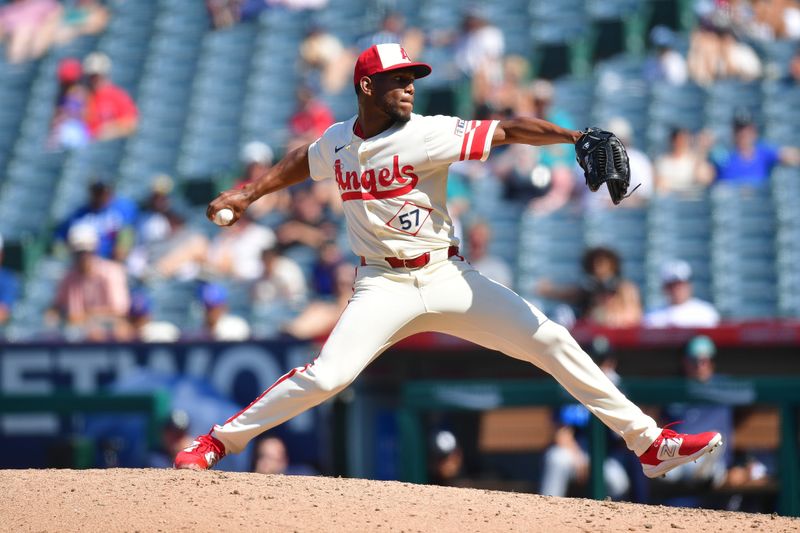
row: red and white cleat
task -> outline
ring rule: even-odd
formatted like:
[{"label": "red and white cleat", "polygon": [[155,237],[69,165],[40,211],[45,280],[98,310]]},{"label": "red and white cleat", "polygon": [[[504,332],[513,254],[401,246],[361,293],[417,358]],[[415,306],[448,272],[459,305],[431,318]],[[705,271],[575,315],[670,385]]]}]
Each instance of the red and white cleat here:
[{"label": "red and white cleat", "polygon": [[198,436],[192,443],[192,444],[177,454],[174,461],[174,467],[178,469],[206,470],[211,468],[226,455],[223,443],[209,434]]},{"label": "red and white cleat", "polygon": [[680,434],[670,429],[663,428],[661,434],[644,454],[639,457],[645,475],[649,478],[655,478],[663,475],[679,466],[698,459],[707,453],[711,453],[718,447],[722,445],[722,435],[716,432],[706,432],[698,434]]}]

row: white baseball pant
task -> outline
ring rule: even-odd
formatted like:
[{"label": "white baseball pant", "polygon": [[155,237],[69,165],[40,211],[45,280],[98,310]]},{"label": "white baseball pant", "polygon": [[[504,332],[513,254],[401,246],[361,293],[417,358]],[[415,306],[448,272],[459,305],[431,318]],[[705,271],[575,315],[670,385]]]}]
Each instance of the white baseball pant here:
[{"label": "white baseball pant", "polygon": [[346,388],[370,362],[397,341],[419,332],[434,331],[453,335],[534,364],[549,373],[571,394],[610,428],[623,437],[629,449],[640,456],[661,433],[656,423],[623,395],[580,347],[565,328],[549,320],[542,312],[511,290],[483,276],[460,258],[444,259],[445,251],[435,251],[431,257],[443,259],[416,270],[369,264],[359,268],[351,299],[316,360],[304,367],[295,368],[282,377],[242,411],[223,424],[214,427],[211,433],[225,445],[227,453],[238,453],[257,435],[317,405]]}]

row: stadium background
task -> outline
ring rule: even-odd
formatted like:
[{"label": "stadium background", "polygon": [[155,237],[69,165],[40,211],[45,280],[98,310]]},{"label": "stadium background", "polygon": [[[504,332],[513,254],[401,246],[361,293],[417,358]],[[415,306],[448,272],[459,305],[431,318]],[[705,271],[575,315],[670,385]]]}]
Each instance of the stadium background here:
[{"label": "stadium background", "polygon": [[[228,370],[228,381],[214,376],[213,366],[241,345],[191,340],[157,348],[139,343],[67,343],[61,330],[45,323],[45,312],[70,262],[53,238],[56,225],[86,200],[87,185],[99,178],[113,185],[117,195],[144,202],[158,174],[170,175],[175,184],[171,199],[195,229],[212,239],[220,231],[204,219],[204,204],[239,171],[239,150],[253,139],[266,142],[280,155],[292,138],[288,124],[300,85],[316,86],[299,64],[298,49],[312,27],[331,33],[348,48],[377,28],[389,8],[402,12],[408,24],[429,36],[459,29],[466,6],[450,1],[369,2],[332,0],[319,10],[266,9],[256,19],[213,30],[207,10],[190,0],[109,1],[111,19],[105,31],[50,49],[42,59],[17,65],[0,62],[0,229],[4,242],[5,264],[21,273],[24,286],[3,333],[3,394],[97,393],[109,388],[117,393],[152,389],[161,368],[167,381],[191,373],[189,360],[204,350],[212,363],[196,374],[224,389],[210,393],[240,405],[287,368],[313,353],[313,345],[281,337],[275,325],[299,312],[282,306],[258,310],[250,304],[248,285],[225,278],[213,280],[227,287],[230,309],[249,321],[253,336],[239,374]],[[646,206],[609,210],[562,209],[542,215],[503,195],[503,183],[491,177],[467,182],[470,216],[488,221],[493,233],[489,251],[513,265],[515,289],[553,311],[556,304],[535,294],[535,281],[543,276],[565,284],[580,279],[580,256],[588,246],[607,245],[621,253],[625,275],[639,286],[646,309],[662,304],[659,269],[668,258],[681,257],[692,264],[696,294],[718,306],[724,326],[705,332],[719,344],[719,370],[738,375],[797,374],[796,349],[798,343],[800,222],[794,209],[800,194],[797,168],[777,167],[767,187],[748,189],[714,186],[692,197],[654,196]],[[669,130],[676,126],[712,129],[721,145],[730,141],[730,123],[745,108],[757,122],[766,139],[785,144],[797,122],[798,89],[785,81],[796,41],[752,41],[767,74],[755,82],[720,81],[702,89],[691,83],[678,88],[646,81],[641,69],[652,52],[650,30],[661,23],[675,31],[675,48],[685,53],[698,16],[693,1],[574,1],[567,2],[511,1],[482,2],[480,15],[504,31],[506,55],[520,55],[530,60],[531,74],[553,79],[556,105],[570,114],[575,125],[603,124],[616,115],[630,121],[637,146],[654,158],[666,149]],[[317,464],[322,472],[387,478],[400,477],[394,395],[404,378],[527,378],[530,369],[435,336],[412,340],[385,356],[351,391],[313,415],[318,424],[300,423],[283,434],[296,456]],[[70,151],[47,150],[60,59],[85,57],[98,50],[112,58],[111,79],[132,94],[140,113],[138,129],[131,137]],[[622,375],[676,375],[683,346],[693,332],[650,332],[636,328],[617,331],[579,324],[575,331],[583,342],[603,332],[619,352]],[[433,64],[435,74],[417,86],[421,111],[469,115],[474,112],[469,80],[452,64],[452,48],[430,45],[419,58]],[[197,281],[130,281],[151,299],[153,316],[192,332],[203,320]],[[37,432],[69,439],[70,461],[77,456],[75,435],[97,453],[98,419],[63,415],[22,431],[22,441],[5,440],[19,450],[19,442],[39,442]],[[45,466],[54,460],[51,444],[31,445],[30,454],[4,453],[4,467]],[[320,90],[316,94],[339,120],[354,113],[354,97],[348,87],[334,94]],[[114,382],[133,365],[148,368],[147,385]],[[310,274],[317,252],[299,247],[291,256]],[[465,436],[476,432],[480,420],[474,416],[451,421]],[[19,435],[20,418],[4,415],[3,432]],[[125,439],[146,434],[145,422],[133,419]],[[451,363],[457,356],[465,359],[458,375]],[[339,230],[338,243],[347,250],[346,238]],[[93,360],[95,373],[80,372]],[[150,444],[140,437],[137,450]],[[5,402],[9,413],[19,407]]]}]

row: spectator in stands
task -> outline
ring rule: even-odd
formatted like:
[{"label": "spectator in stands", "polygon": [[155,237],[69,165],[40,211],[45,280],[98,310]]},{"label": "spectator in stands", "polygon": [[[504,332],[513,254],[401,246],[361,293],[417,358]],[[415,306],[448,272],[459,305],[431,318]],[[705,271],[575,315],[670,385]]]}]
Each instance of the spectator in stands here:
[{"label": "spectator in stands", "polygon": [[53,303],[47,315],[47,321],[54,325],[61,319],[66,325],[65,333],[70,340],[111,340],[117,338],[124,329],[124,322],[130,306],[130,300],[126,274],[123,266],[116,262],[103,258],[96,253],[100,244],[100,238],[94,226],[89,224],[76,224],[69,229],[68,243],[73,253],[73,265],[60,283]]},{"label": "spectator in stands", "polygon": [[527,58],[517,55],[508,55],[503,60],[503,79],[494,84],[481,85],[482,81],[488,82],[488,80],[475,80],[473,88],[473,98],[476,103],[484,103],[489,109],[518,115],[530,115],[534,113],[531,107],[532,101],[528,84],[530,73],[530,64]]},{"label": "spectator in stands", "polygon": [[254,448],[254,463],[253,472],[266,475],[283,474],[287,472],[289,464],[288,454],[284,443],[280,438],[269,436],[258,438]]},{"label": "spectator in stands", "polygon": [[666,263],[661,270],[661,281],[663,289],[668,299],[667,305],[649,312],[645,315],[643,323],[645,327],[658,328],[712,328],[717,326],[720,320],[719,314],[712,304],[694,297],[691,279],[692,274],[691,267],[685,260],[674,260]]},{"label": "spectator in stands", "polygon": [[[374,45],[392,43],[402,43],[405,26],[405,19],[400,12],[390,11],[384,15],[381,21],[381,25],[380,30],[367,34],[357,40],[356,47],[361,50],[366,49]],[[416,57],[416,55],[408,54],[412,57]]]},{"label": "spectator in stands", "polygon": [[336,241],[331,240],[324,243],[319,247],[317,257],[312,266],[311,271],[311,281],[313,290],[316,295],[326,297],[335,295],[336,289],[336,273],[337,269],[344,261],[344,254]]},{"label": "spectator in stands", "polygon": [[84,147],[92,140],[87,126],[84,121],[85,105],[87,94],[86,88],[82,83],[83,70],[79,60],[72,58],[65,58],[58,65],[57,74],[59,86],[48,144],[49,148],[54,150],[63,149],[72,149]]},{"label": "spectator in stands", "polygon": [[299,87],[296,93],[297,99],[297,108],[294,114],[290,117],[289,122],[290,129],[293,135],[303,140],[303,142],[309,143],[319,138],[334,121],[334,117],[331,111],[323,102],[316,98],[311,88],[307,87]]},{"label": "spectator in stands", "polygon": [[500,29],[490,23],[482,9],[475,7],[470,7],[466,12],[463,19],[461,30],[456,37],[454,57],[455,63],[467,78],[483,77],[493,84],[502,81],[502,61],[505,49],[504,34]]},{"label": "spectator in stands", "polygon": [[780,163],[790,165],[800,165],[800,149],[793,147],[779,147],[767,142],[759,140],[758,128],[749,115],[740,114],[735,117],[733,125],[734,133],[734,146],[732,150],[712,155],[716,173],[716,182],[757,187],[768,184],[771,172],[775,165]]},{"label": "spectator in stands", "polygon": [[386,13],[381,22],[381,28],[377,31],[366,35],[362,37],[357,41],[356,48],[360,50],[364,50],[374,45],[392,43],[400,43],[406,51],[410,57],[417,57],[421,56],[425,38],[424,33],[415,28],[407,28],[405,19],[403,15],[396,11],[390,11]]},{"label": "spectator in stands", "polygon": [[660,25],[654,27],[650,33],[650,41],[655,49],[655,56],[649,58],[645,64],[644,71],[645,79],[652,83],[665,83],[675,86],[683,85],[688,79],[688,69],[686,60],[675,48],[675,35],[672,30],[665,26]]},{"label": "spectator in stands", "polygon": [[714,169],[708,161],[708,156],[712,143],[712,136],[707,132],[701,132],[695,135],[685,128],[675,128],[670,135],[670,151],[662,155],[656,160],[654,181],[656,193],[661,195],[678,194],[690,195],[698,193],[708,187],[714,178]]},{"label": "spectator in stands", "polygon": [[206,262],[211,271],[220,276],[227,277],[232,277],[239,280],[254,280],[261,276],[263,265],[261,257],[262,250],[276,246],[276,236],[272,230],[252,220],[249,214],[245,214],[238,223],[232,226],[221,228],[211,243]]},{"label": "spectator in stands", "polygon": [[491,230],[488,224],[482,221],[476,221],[470,227],[468,233],[468,260],[471,265],[487,277],[507,287],[511,287],[513,283],[513,274],[509,265],[501,258],[495,255],[489,254],[489,246],[491,239]]},{"label": "spectator in stands", "polygon": [[762,67],[760,59],[751,47],[737,40],[730,28],[717,26],[711,21],[707,19],[702,19],[699,25],[692,33],[688,57],[688,65],[690,77],[698,84],[706,87],[721,79],[736,79],[747,82],[757,80],[762,74]]},{"label": "spectator in stands", "polygon": [[438,430],[431,435],[429,443],[429,460],[428,471],[431,484],[445,486],[464,486],[464,453],[454,434],[448,430]]},{"label": "spectator in stands", "polygon": [[240,151],[240,162],[242,166],[242,170],[238,180],[244,182],[248,182],[258,178],[262,175],[272,166],[274,159],[274,153],[271,147],[266,143],[259,141],[252,141],[245,144]]},{"label": "spectator in stands", "polygon": [[72,57],[68,57],[59,61],[57,68],[58,89],[55,104],[56,107],[61,106],[74,89],[83,89],[85,97],[85,88],[82,83],[83,73],[83,69],[80,60]]},{"label": "spectator in stands", "polygon": [[719,76],[720,67],[722,63],[720,38],[713,24],[707,19],[701,19],[699,25],[692,30],[690,37],[690,44],[687,56],[687,62],[690,78],[696,83],[704,87],[710,86]]},{"label": "spectator in stands", "polygon": [[335,239],[338,234],[338,228],[333,218],[326,212],[325,207],[314,194],[312,189],[306,188],[298,188],[293,191],[291,205],[291,214],[289,219],[278,227],[276,231],[279,243],[287,247],[298,245],[307,246],[313,249],[318,249],[324,242]]},{"label": "spectator in stands", "polygon": [[311,302],[301,314],[283,327],[284,331],[297,339],[308,340],[326,337],[331,331],[344,310],[353,292],[353,285],[355,281],[355,268],[351,265],[343,263],[336,268],[336,287],[333,301],[320,299]]},{"label": "spectator in stands", "polygon": [[[496,88],[504,84],[503,63],[505,47],[504,34],[500,29],[490,23],[482,8],[473,6],[466,9],[460,30],[453,35],[444,34],[441,44],[454,44],[453,62],[450,70],[456,75],[460,75],[464,81],[470,83],[474,106],[479,107],[486,104],[496,92]],[[438,39],[434,38],[434,44]]]},{"label": "spectator in stands", "polygon": [[692,404],[684,403],[669,405],[665,410],[665,416],[670,421],[680,423],[680,431],[690,431],[701,426],[707,430],[716,431],[722,434],[723,449],[712,454],[704,461],[687,463],[666,474],[663,482],[670,483],[686,482],[702,484],[706,482],[718,487],[725,481],[727,469],[732,460],[733,409],[729,403],[740,403],[742,394],[748,395],[749,391],[738,388],[726,387],[726,379],[715,374],[714,361],[716,346],[710,338],[705,336],[696,336],[688,343],[683,361],[683,373],[692,386],[702,385],[702,396],[724,403],[718,404]]},{"label": "spectator in stands", "polygon": [[585,278],[580,285],[559,287],[548,280],[541,280],[537,286],[537,292],[543,297],[566,301],[576,307],[578,318],[598,325],[615,328],[635,327],[640,324],[642,317],[642,308],[638,287],[633,283],[623,278],[621,270],[621,261],[617,253],[606,247],[589,248],[584,254],[581,263]]},{"label": "spectator in stands", "polygon": [[[11,316],[13,307],[19,295],[20,285],[18,275],[5,267],[0,266],[0,326],[7,324]],[[2,265],[3,259],[4,242],[2,236],[0,236],[0,265]]]},{"label": "spectator in stands", "polygon": [[188,413],[179,409],[175,409],[170,412],[167,420],[163,423],[159,437],[159,449],[151,453],[148,463],[149,468],[171,468],[173,465],[173,461],[178,452],[191,444],[192,438],[189,432],[190,422]]},{"label": "spectator in stands", "polygon": [[128,327],[119,340],[136,341],[151,343],[165,343],[178,341],[180,337],[180,331],[178,327],[169,322],[161,320],[153,320],[151,315],[152,301],[144,292],[139,291],[131,294],[131,303],[128,315]]},{"label": "spectator in stands", "polygon": [[132,135],[136,130],[138,123],[138,111],[134,102],[125,90],[113,84],[108,76],[112,67],[111,59],[106,54],[95,52],[84,58],[83,69],[88,81],[89,92],[86,104],[85,119],[93,139],[103,141]]},{"label": "spectator in stands", "polygon": [[778,39],[795,40],[800,38],[800,7],[796,0],[752,0],[748,2],[741,1],[734,3],[731,15],[737,31],[741,32],[749,38],[764,41],[773,41]]},{"label": "spectator in stands", "polygon": [[[590,461],[588,450],[588,430],[590,419],[590,412],[580,404],[569,404],[558,409],[557,420],[557,428],[554,435],[554,442],[546,451],[543,458],[543,468],[540,494],[563,497],[567,495],[570,482],[582,485],[588,481]],[[608,455],[603,466],[603,474],[607,492],[612,499],[620,500],[630,488],[631,482],[627,473],[617,457]],[[604,373],[615,385],[619,386],[621,379],[616,370],[616,360],[610,350],[608,340],[604,337],[596,337],[587,351],[593,358]],[[621,439],[613,437],[610,432],[604,430],[609,436],[613,448]]]},{"label": "spectator in stands", "polygon": [[343,206],[339,190],[335,187],[329,187],[325,186],[324,182],[314,182],[308,187],[313,198],[321,207],[324,213],[332,222],[337,223],[343,220]]},{"label": "spectator in stands", "polygon": [[51,127],[50,137],[48,140],[48,146],[52,149],[56,150],[61,149],[70,150],[82,148],[88,145],[91,141],[91,136],[87,126],[83,119],[84,111],[84,102],[76,95],[67,98],[63,104],[57,108]]},{"label": "spectator in stands", "polygon": [[315,475],[319,473],[316,470],[306,465],[300,465],[292,464],[287,449],[286,445],[283,440],[276,436],[267,434],[268,435],[259,437],[254,446],[253,465],[252,471],[256,473],[271,475],[277,474],[286,475]]},{"label": "spectator in stands", "polygon": [[[570,129],[575,129],[574,121],[567,111],[554,105],[555,88],[549,80],[539,79],[531,83],[529,93],[532,106],[532,113],[534,117],[549,121],[562,127]],[[574,165],[574,151],[571,147],[564,145],[542,146],[542,163],[550,167],[570,167]]]},{"label": "spectator in stands", "polygon": [[146,280],[154,278],[170,278],[182,281],[195,280],[203,271],[210,244],[208,239],[205,235],[187,224],[184,217],[180,213],[170,210],[164,214],[168,226],[154,225],[147,228],[142,234],[139,242],[130,255],[127,261],[129,273],[134,277]]},{"label": "spectator in stands", "polygon": [[355,62],[355,53],[351,50],[347,49],[336,36],[317,27],[312,28],[300,46],[300,55],[306,71],[306,85],[322,90],[328,93],[335,94],[341,91],[346,85],[352,71],[352,66]]},{"label": "spectator in stands", "polygon": [[296,308],[306,301],[308,293],[308,289],[305,277],[302,270],[295,261],[283,255],[279,246],[263,249],[261,256],[263,265],[261,275],[256,281],[253,287],[253,301],[255,306],[264,305],[273,305],[278,304]]},{"label": "spectator in stands", "polygon": [[61,240],[66,239],[69,231],[73,226],[80,224],[87,224],[93,226],[99,237],[98,255],[105,258],[121,261],[125,259],[134,242],[136,224],[138,217],[138,209],[135,203],[125,198],[114,196],[112,185],[102,180],[94,180],[89,187],[89,200],[87,204],[79,208],[60,224],[56,234]]},{"label": "spectator in stands", "polygon": [[[236,183],[240,186],[263,175],[273,165],[274,153],[269,144],[259,141],[250,141],[242,147],[239,158],[241,166],[233,177],[232,186]],[[282,190],[272,194],[263,196],[251,205],[249,209],[254,220],[272,223],[281,221],[288,215],[291,195],[289,190]]]},{"label": "spectator in stands", "polygon": [[722,72],[721,70],[722,77],[726,77],[738,79],[747,82],[756,80],[763,75],[763,67],[760,59],[754,50],[748,45],[738,40],[736,36],[730,28],[722,28],[720,31],[720,37],[721,57],[723,61]]},{"label": "spectator in stands", "polygon": [[172,201],[170,195],[174,187],[173,179],[168,174],[157,174],[152,179],[150,194],[140,206],[136,234],[141,240],[150,241],[164,238],[169,232],[169,224],[168,215],[172,208]]},{"label": "spectator in stands", "polygon": [[228,313],[228,291],[224,286],[216,283],[203,284],[201,291],[201,298],[204,308],[204,321],[201,337],[218,341],[244,341],[250,337],[250,326],[244,318]]},{"label": "spectator in stands", "polygon": [[[529,207],[538,213],[550,212],[561,208],[571,200],[575,185],[573,170],[575,165],[574,150],[553,146],[534,147],[523,145],[510,145],[493,159],[493,170],[504,183],[506,199],[530,201]],[[553,84],[546,80],[536,80],[531,85],[526,99],[521,102],[523,112],[552,122],[566,128],[573,128],[572,119],[567,113],[553,105],[554,89]]]},{"label": "spectator in stands", "polygon": [[85,35],[95,35],[101,33],[109,23],[110,13],[100,0],[74,0],[65,3],[64,10],[60,25],[57,31],[56,42],[62,45],[67,43],[78,37]]},{"label": "spectator in stands", "polygon": [[241,21],[250,21],[257,20],[262,13],[269,8],[270,0],[238,0],[234,3],[238,5],[238,19]]},{"label": "spectator in stands", "polygon": [[[550,212],[566,204],[574,188],[571,169],[564,172],[564,167],[552,168],[542,163],[543,153],[540,147],[533,147],[525,145],[510,145],[498,153],[491,162],[492,172],[485,179],[500,179],[503,186],[503,197],[509,201],[526,203],[530,209],[539,212]],[[468,169],[474,173],[474,177],[485,175],[485,165],[478,166],[471,162],[456,163],[451,170],[460,173]]]},{"label": "spectator in stands", "polygon": [[6,41],[6,53],[9,63],[16,64],[39,58],[48,50],[52,43],[62,16],[62,8],[56,0],[13,0],[9,3],[0,7],[0,41]]},{"label": "spectator in stands", "polygon": [[206,6],[210,16],[212,24],[215,29],[221,29],[229,27],[239,22],[240,12],[240,0],[206,0]]}]

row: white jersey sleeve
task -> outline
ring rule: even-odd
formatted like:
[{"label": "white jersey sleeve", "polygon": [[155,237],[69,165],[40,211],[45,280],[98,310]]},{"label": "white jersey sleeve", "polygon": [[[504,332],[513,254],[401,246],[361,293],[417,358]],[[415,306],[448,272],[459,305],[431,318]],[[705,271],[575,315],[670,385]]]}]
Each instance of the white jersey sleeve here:
[{"label": "white jersey sleeve", "polygon": [[490,152],[493,135],[499,121],[493,120],[465,120],[455,117],[437,115],[426,118],[424,143],[429,160],[435,163],[451,163],[466,160],[478,160],[485,161]]},{"label": "white jersey sleeve", "polygon": [[318,181],[333,177],[333,163],[332,156],[334,152],[337,138],[341,132],[341,123],[337,123],[328,128],[323,135],[311,144],[308,149],[308,155],[310,175],[313,180]]}]

